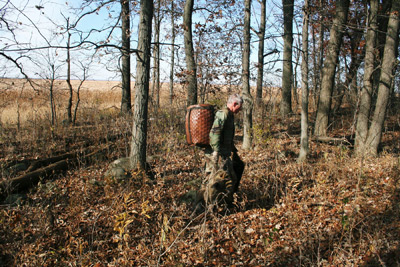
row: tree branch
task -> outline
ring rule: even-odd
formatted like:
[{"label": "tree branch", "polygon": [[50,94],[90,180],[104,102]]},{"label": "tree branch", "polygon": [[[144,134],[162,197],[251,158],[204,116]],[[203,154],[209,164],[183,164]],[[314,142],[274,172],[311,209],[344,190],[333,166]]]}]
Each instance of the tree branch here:
[{"label": "tree branch", "polygon": [[25,78],[29,83],[34,90],[37,91],[35,85],[29,77],[24,71],[22,67],[17,61],[17,60],[9,56],[2,52],[0,52],[0,55],[4,57],[8,60],[14,63],[14,64],[20,71],[20,72]]}]

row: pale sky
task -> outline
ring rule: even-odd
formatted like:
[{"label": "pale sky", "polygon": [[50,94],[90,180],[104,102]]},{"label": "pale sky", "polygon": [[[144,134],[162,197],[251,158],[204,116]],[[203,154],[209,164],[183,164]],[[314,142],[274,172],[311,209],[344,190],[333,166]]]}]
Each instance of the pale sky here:
[{"label": "pale sky", "polygon": [[[54,46],[66,46],[66,41],[65,37],[54,33],[62,30],[56,26],[66,25],[66,18],[76,19],[76,17],[73,13],[79,10],[72,11],[70,7],[77,7],[83,2],[79,0],[10,0],[11,5],[24,12],[21,13],[15,10],[13,14],[6,14],[19,25],[15,35],[18,42],[24,47],[38,47],[51,45]],[[106,80],[113,79],[119,80],[119,75],[116,69],[118,65],[118,57],[116,54],[107,56],[103,53],[98,53],[89,70],[90,79],[97,79]],[[104,8],[100,10],[99,14],[92,14],[79,22],[78,27],[80,30],[87,31],[109,25],[110,22],[109,17],[117,17],[119,14],[119,6],[118,4],[108,9]],[[41,61],[45,65],[51,64],[60,65],[60,70],[65,69],[65,49],[61,49],[49,51],[44,49],[35,51],[34,55],[36,62]],[[268,19],[267,26],[267,30],[271,31],[275,31],[279,30],[276,23],[270,21],[275,21],[273,9],[280,9],[271,3],[267,10]],[[29,75],[38,75],[42,77],[49,74],[44,73],[37,73],[39,64],[35,66],[27,60],[21,59],[23,65]],[[0,34],[0,49],[10,49],[15,47],[8,47],[5,43],[12,44],[11,36],[3,30]],[[137,22],[138,15],[133,15],[131,19],[132,23],[132,29],[131,48],[135,48],[137,44],[136,40]],[[252,16],[252,24],[258,29],[259,11],[259,7],[257,1],[253,1]],[[73,63],[89,62],[89,60],[82,55],[82,52],[72,51],[71,54]],[[7,71],[0,72],[0,76],[14,76],[20,73],[9,61],[7,64],[10,68],[6,68]],[[169,74],[169,66],[168,62],[162,61],[162,69],[166,78]],[[255,43],[252,53],[252,61],[256,62],[257,46]],[[131,63],[132,74],[135,72],[136,61],[134,56],[132,56]],[[95,33],[98,37],[90,40],[95,41],[106,39],[104,34]],[[120,33],[120,29],[116,28],[114,35],[117,43]],[[12,53],[14,58],[23,54]],[[76,68],[76,75],[80,77],[80,71]],[[60,78],[64,75],[65,71],[60,71]],[[168,21],[163,27],[168,27]],[[176,41],[182,43],[181,38]],[[77,34],[72,36],[77,39]],[[93,48],[88,52],[93,53]],[[193,20],[196,21],[196,14]],[[251,41],[255,42],[254,37]],[[110,71],[106,69],[110,67]]]}]

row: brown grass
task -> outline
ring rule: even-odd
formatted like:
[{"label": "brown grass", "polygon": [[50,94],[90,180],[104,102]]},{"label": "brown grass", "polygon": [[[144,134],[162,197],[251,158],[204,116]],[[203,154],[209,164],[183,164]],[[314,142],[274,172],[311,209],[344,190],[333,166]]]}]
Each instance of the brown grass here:
[{"label": "brown grass", "polygon": [[[22,124],[28,121],[46,119],[50,119],[49,92],[49,86],[48,82],[41,80],[34,80],[35,86],[35,91],[25,80],[7,79],[0,80],[0,99],[1,103],[0,110],[0,123],[13,125],[18,124]],[[105,110],[111,108],[119,108],[121,96],[121,91],[119,88],[119,82],[111,81],[85,81],[80,91],[80,97],[81,101],[79,105],[79,114],[83,114],[90,110]],[[54,98],[56,105],[57,118],[60,122],[66,118],[66,111],[69,94],[67,83],[64,81],[55,81],[54,92]],[[72,86],[77,89],[79,81],[72,81]],[[76,103],[76,94],[74,94],[73,103]]]}]

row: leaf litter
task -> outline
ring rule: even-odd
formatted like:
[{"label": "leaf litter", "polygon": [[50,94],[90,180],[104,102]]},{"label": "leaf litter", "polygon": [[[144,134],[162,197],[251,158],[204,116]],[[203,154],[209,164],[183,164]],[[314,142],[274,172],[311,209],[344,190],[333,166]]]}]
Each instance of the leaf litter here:
[{"label": "leaf litter", "polygon": [[300,164],[289,150],[298,153],[298,144],[290,135],[272,135],[251,151],[238,151],[247,165],[239,191],[235,198],[234,208],[203,213],[193,216],[193,194],[200,186],[202,174],[202,156],[200,150],[185,145],[179,135],[171,142],[176,144],[163,151],[164,138],[152,139],[149,152],[163,156],[153,158],[151,163],[154,179],[142,172],[133,172],[131,180],[117,181],[105,176],[107,163],[99,162],[72,170],[57,179],[40,183],[37,188],[30,190],[23,202],[17,205],[2,205],[0,216],[1,228],[0,265],[29,266],[261,266],[314,266],[375,265],[398,266],[400,262],[400,203],[399,173],[400,163],[397,154],[385,152],[375,159],[352,158],[350,149],[321,143],[311,143],[310,163]]}]

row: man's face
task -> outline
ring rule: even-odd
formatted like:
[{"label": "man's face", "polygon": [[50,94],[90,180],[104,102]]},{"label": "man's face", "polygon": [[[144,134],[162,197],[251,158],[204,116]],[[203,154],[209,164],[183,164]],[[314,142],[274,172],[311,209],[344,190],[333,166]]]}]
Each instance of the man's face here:
[{"label": "man's face", "polygon": [[242,105],[238,103],[234,102],[236,103],[233,103],[232,111],[235,115],[236,114],[242,109]]}]

